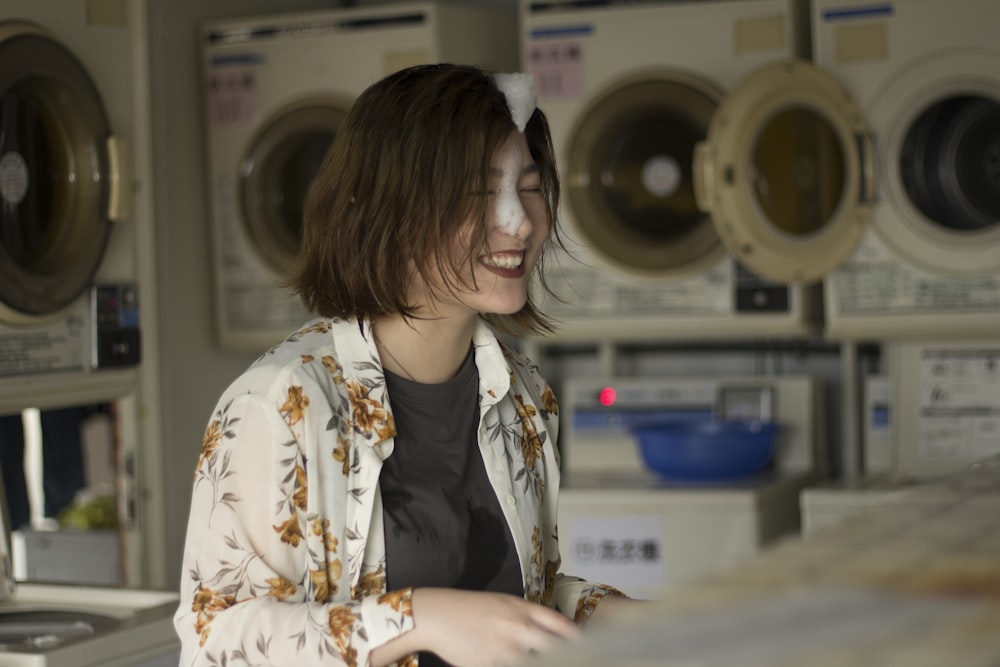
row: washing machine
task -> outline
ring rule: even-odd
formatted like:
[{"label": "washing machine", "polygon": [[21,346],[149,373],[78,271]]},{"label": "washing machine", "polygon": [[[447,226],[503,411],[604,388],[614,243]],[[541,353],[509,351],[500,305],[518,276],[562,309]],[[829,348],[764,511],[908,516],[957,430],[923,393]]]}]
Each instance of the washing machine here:
[{"label": "washing machine", "polygon": [[[814,63],[792,62],[766,68],[744,79],[722,105],[706,140],[696,151],[696,187],[701,208],[726,221],[723,236],[729,248],[753,269],[773,279],[824,283],[825,334],[834,339],[865,339],[983,337],[1000,332],[1000,189],[996,157],[1000,152],[1000,52],[991,28],[1000,18],[1000,6],[990,0],[877,2],[854,0],[814,0],[812,16]],[[812,187],[816,193],[798,210],[780,205],[781,196]],[[776,136],[783,125],[798,125],[799,135],[792,148]]]},{"label": "washing machine", "polygon": [[178,603],[178,595],[172,592],[31,584],[21,586],[0,601],[0,667],[176,667],[180,657],[180,644],[171,620]]},{"label": "washing machine", "polygon": [[674,338],[750,338],[808,335],[818,329],[821,306],[816,286],[791,285],[763,279],[727,251],[711,218],[697,208],[692,175],[694,146],[705,137],[709,122],[728,90],[751,71],[766,64],[808,54],[808,8],[795,0],[739,0],[702,2],[582,3],[569,0],[540,3],[521,1],[522,69],[534,73],[539,105],[548,116],[558,157],[563,191],[560,215],[566,248],[550,257],[545,277],[561,299],[544,299],[544,310],[563,322],[555,336],[562,339],[660,340]]},{"label": "washing machine", "polygon": [[816,63],[834,72],[861,105],[875,134],[878,194],[867,230],[856,250],[827,281],[827,317],[830,334],[837,336],[978,337],[1000,333],[1000,50],[991,27],[1000,20],[1000,5],[990,0],[926,0],[868,5],[816,1]]},{"label": "washing machine", "polygon": [[139,306],[136,227],[149,221],[136,219],[136,212],[144,209],[149,183],[139,183],[133,168],[149,122],[137,122],[137,77],[147,75],[131,62],[140,47],[134,22],[145,17],[128,3],[58,1],[42,3],[6,0],[0,3],[0,88],[3,124],[0,139],[0,380],[6,388],[23,387],[30,376],[58,374],[87,375],[86,383],[100,381],[93,369],[135,366],[140,359]]},{"label": "washing machine", "polygon": [[[0,667],[171,667],[178,664],[181,647],[171,621],[179,600],[177,592],[115,588],[104,586],[74,586],[16,582],[13,575],[11,534],[5,495],[0,483]],[[64,551],[63,560],[69,559]]]},{"label": "washing machine", "polygon": [[356,95],[385,75],[410,65],[446,61],[480,65],[496,71],[514,71],[518,67],[515,8],[423,2],[386,4],[213,23],[205,26],[202,33],[211,210],[216,327],[222,348],[260,352],[277,343],[308,317],[296,295],[281,285],[299,249],[304,195]]},{"label": "washing machine", "polygon": [[[805,376],[699,376],[695,377],[580,377],[567,380],[561,399],[562,430],[560,436],[562,463],[558,520],[564,571],[575,575],[612,584],[634,597],[653,600],[686,583],[731,566],[800,531],[799,494],[807,487],[816,485],[825,475],[826,427],[823,410],[823,385],[814,378]],[[651,471],[643,460],[631,428],[642,423],[681,420],[712,420],[737,418],[778,422],[780,428],[771,465],[758,475],[723,481],[667,479]]]}]

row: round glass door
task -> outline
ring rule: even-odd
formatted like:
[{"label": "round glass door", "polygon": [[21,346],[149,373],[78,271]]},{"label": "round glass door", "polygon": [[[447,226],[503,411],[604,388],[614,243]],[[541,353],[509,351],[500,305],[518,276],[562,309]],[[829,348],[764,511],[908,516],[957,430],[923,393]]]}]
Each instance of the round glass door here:
[{"label": "round glass door", "polygon": [[979,52],[954,52],[926,60],[894,77],[873,105],[870,120],[880,136],[881,179],[887,210],[873,219],[873,230],[893,252],[932,275],[958,277],[995,277],[1000,270],[1000,55]]},{"label": "round glass door", "polygon": [[653,277],[692,273],[723,258],[726,251],[708,217],[697,207],[692,174],[694,148],[703,138],[722,94],[713,85],[682,72],[652,71],[628,79],[601,94],[582,114],[569,136],[564,179],[565,194],[580,237],[593,251],[618,268],[631,273]]},{"label": "round glass door", "polygon": [[12,22],[0,25],[0,319],[16,324],[34,321],[60,312],[88,288],[102,259],[112,226],[108,213],[114,197],[111,190],[119,175],[112,173],[108,148],[111,132],[100,96],[88,73],[74,55],[53,38],[31,24]]},{"label": "round glass door", "polygon": [[858,243],[870,214],[874,186],[871,137],[861,113],[836,79],[807,63],[792,61],[760,68],[744,80],[720,106],[708,132],[708,138],[696,149],[695,182],[700,207],[708,212],[727,247],[752,273],[784,284],[816,282],[846,259]]},{"label": "round glass door", "polygon": [[934,104],[920,114],[905,136],[899,160],[899,169],[906,194],[924,216],[938,225],[955,231],[984,229],[1000,224],[1000,102],[980,96],[970,95],[947,98]]},{"label": "round glass door", "polygon": [[844,153],[826,119],[811,108],[791,107],[778,111],[763,123],[752,145],[748,175],[748,184],[764,218],[771,222],[777,231],[791,238],[806,239],[821,232],[824,224],[832,218],[841,203],[844,191],[846,166]]},{"label": "round glass door", "polygon": [[248,237],[257,253],[277,275],[286,275],[301,246],[303,205],[308,190],[338,129],[344,121],[349,104],[339,100],[312,100],[284,109],[262,126],[241,164],[240,187],[243,219]]}]

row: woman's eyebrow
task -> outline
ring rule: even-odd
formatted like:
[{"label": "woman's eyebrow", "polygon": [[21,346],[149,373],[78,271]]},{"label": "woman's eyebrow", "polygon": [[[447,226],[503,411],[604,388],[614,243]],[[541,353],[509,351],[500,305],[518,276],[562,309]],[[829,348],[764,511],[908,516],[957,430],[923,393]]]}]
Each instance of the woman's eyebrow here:
[{"label": "woman's eyebrow", "polygon": [[[523,168],[520,172],[520,176],[531,175],[535,175],[540,173],[540,167],[535,163],[530,163]],[[504,175],[504,169],[496,167],[490,167],[490,178],[502,178]]]}]

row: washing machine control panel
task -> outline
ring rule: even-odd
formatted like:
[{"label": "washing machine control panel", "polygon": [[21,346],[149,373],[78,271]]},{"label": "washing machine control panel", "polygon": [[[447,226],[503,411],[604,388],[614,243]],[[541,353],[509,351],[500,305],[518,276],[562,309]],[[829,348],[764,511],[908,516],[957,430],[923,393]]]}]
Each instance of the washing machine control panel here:
[{"label": "washing machine control panel", "polygon": [[92,289],[92,365],[94,369],[120,367],[138,365],[141,359],[141,337],[139,325],[139,303],[137,286],[133,283],[97,284]]}]

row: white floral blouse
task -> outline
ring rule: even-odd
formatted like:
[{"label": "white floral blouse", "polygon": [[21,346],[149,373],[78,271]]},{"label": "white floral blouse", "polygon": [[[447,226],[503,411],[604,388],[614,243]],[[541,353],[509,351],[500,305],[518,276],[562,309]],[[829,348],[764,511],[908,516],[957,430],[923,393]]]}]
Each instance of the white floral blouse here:
[{"label": "white floral blouse", "polygon": [[[382,462],[393,453],[395,429],[381,365],[368,324],[320,319],[312,321],[261,357],[224,392],[208,425],[195,475],[175,626],[182,643],[181,665],[368,665],[370,651],[413,628],[409,590],[386,591],[383,521],[378,483]],[[553,394],[531,363],[498,341],[486,323],[480,323],[473,340],[480,379],[479,441],[487,472],[512,533],[523,574],[525,598],[552,606],[579,622],[586,619],[603,596],[620,592],[560,574],[556,516],[559,477],[556,441],[558,408]],[[413,666],[418,661],[413,655],[402,662]]]}]

